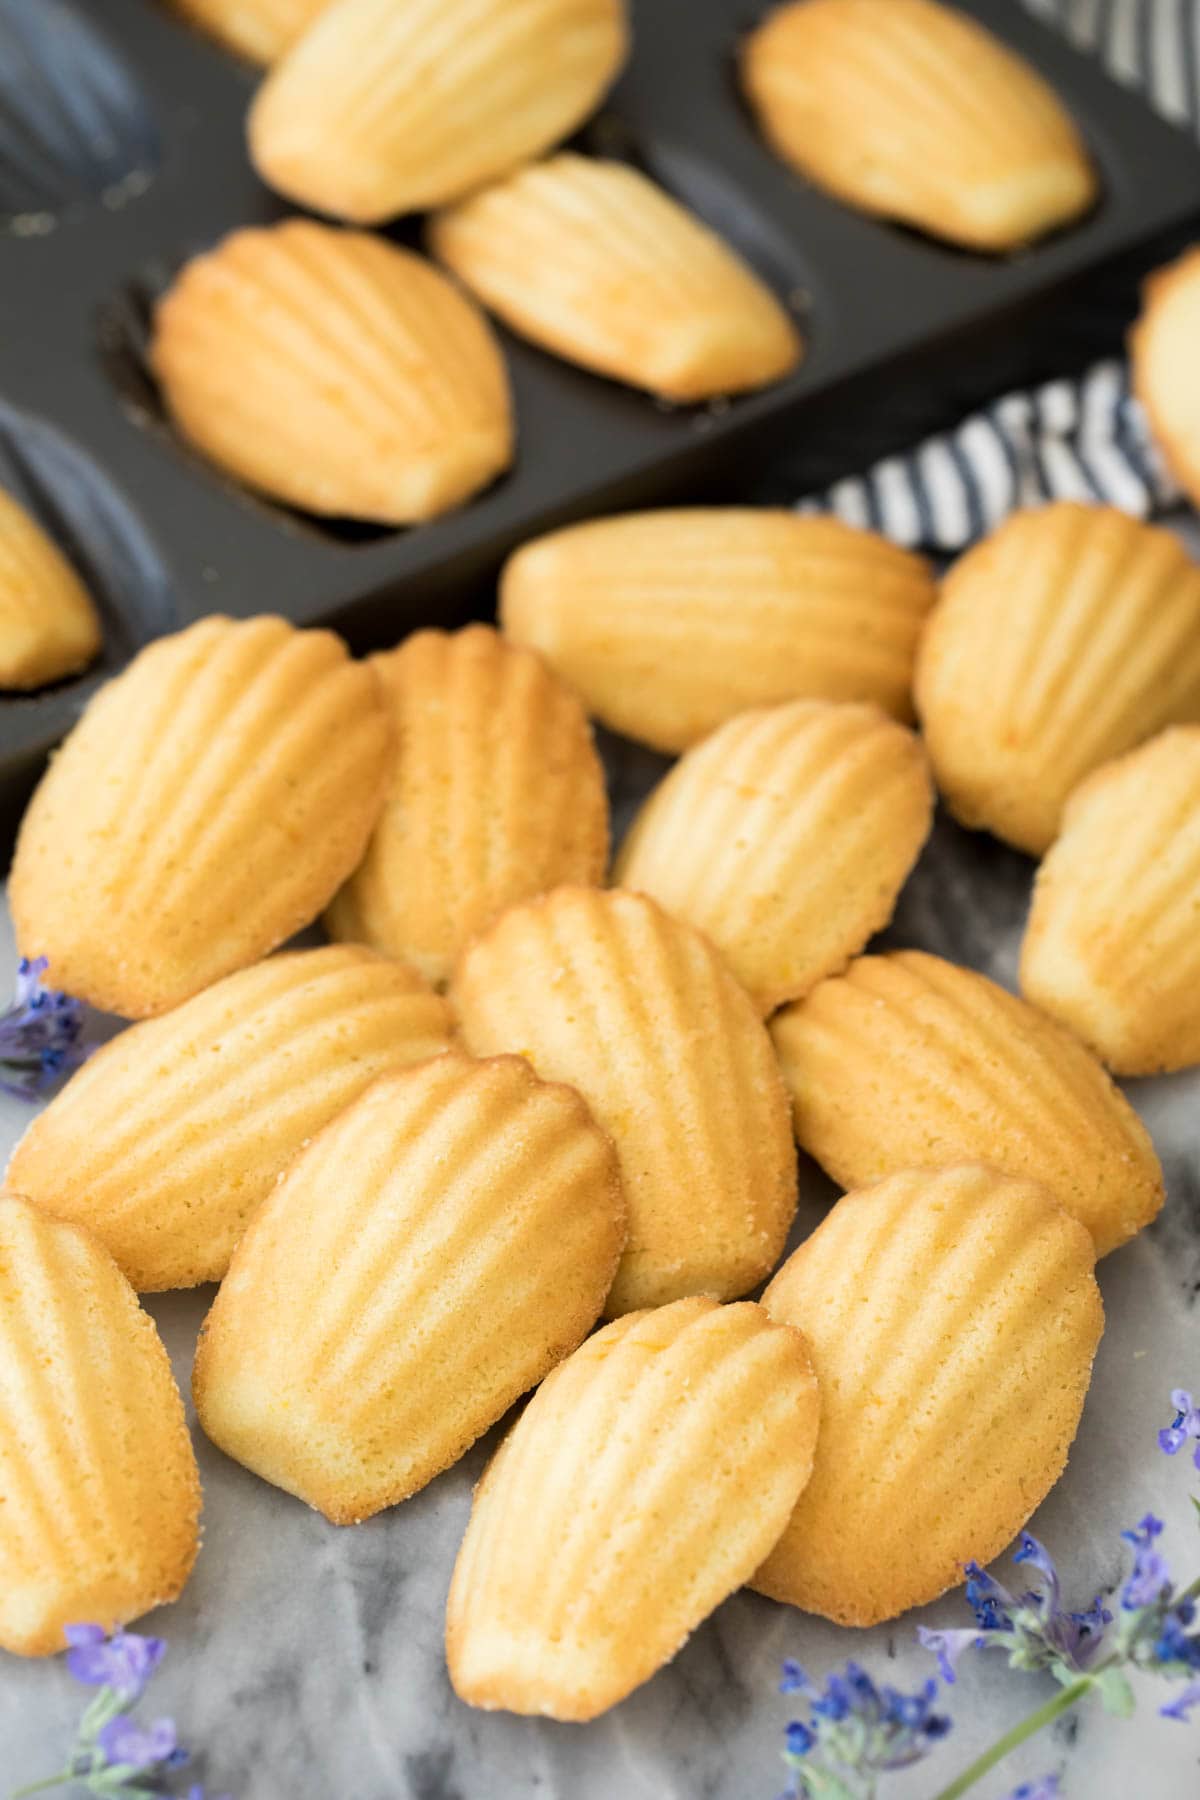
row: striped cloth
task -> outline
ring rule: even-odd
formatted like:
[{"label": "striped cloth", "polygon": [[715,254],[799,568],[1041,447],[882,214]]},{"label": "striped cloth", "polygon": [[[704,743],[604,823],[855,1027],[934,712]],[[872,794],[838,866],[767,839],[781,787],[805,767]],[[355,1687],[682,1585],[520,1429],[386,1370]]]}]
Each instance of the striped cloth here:
[{"label": "striped cloth", "polygon": [[[975,540],[1017,506],[1054,498],[1097,499],[1145,517],[1180,497],[1152,443],[1142,411],[1130,392],[1127,365],[1115,358],[1096,365],[1079,379],[1053,381],[1034,391],[1012,393],[904,455],[886,458],[862,475],[841,480],[824,493],[799,502],[799,511],[832,512],[853,524],[870,526],[904,545],[952,552]],[[1113,76],[1137,88],[1171,121],[1188,123],[1200,136],[1200,0],[1022,0],[1029,11],[1102,57]]]}]

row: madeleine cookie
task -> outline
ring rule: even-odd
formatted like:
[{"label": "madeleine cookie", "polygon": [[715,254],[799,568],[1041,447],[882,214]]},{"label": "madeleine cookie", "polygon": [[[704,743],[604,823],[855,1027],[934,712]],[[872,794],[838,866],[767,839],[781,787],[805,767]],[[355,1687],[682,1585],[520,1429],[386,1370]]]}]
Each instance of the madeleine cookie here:
[{"label": "madeleine cookie", "polygon": [[1200,329],[1200,247],[1192,247],[1176,261],[1152,275],[1144,287],[1142,312],[1129,337],[1133,390],[1146,412],[1156,441],[1176,479],[1196,504],[1200,504],[1200,371],[1196,367],[1195,347]]},{"label": "madeleine cookie", "polygon": [[802,175],[854,207],[905,223],[975,250],[1008,251],[1076,219],[1094,203],[1098,190],[1096,174],[1078,132],[1057,96],[1036,72],[977,22],[934,0],[790,0],[750,34],[742,53],[742,84],[772,148]]},{"label": "madeleine cookie", "polygon": [[498,343],[475,305],[424,258],[380,238],[296,219],[268,227],[240,229],[186,265],[156,309],[149,357],[168,409],[182,435],[225,471],[270,496],[310,512],[397,525],[424,521],[462,503],[493,480],[512,461],[513,431],[506,371]]},{"label": "madeleine cookie", "polygon": [[930,1601],[964,1579],[965,1562],[987,1563],[1008,1544],[1062,1473],[1079,1421],[1104,1320],[1090,1237],[1040,1185],[972,1165],[933,1172],[901,1172],[875,1187],[846,1195],[777,1273],[762,1299],[771,1318],[800,1328],[808,1342],[823,1401],[814,1470],[783,1535],[753,1580],[758,1590],[844,1625],[870,1626]]},{"label": "madeleine cookie", "polygon": [[75,571],[31,515],[4,490],[0,488],[0,688],[30,690],[79,672],[95,658],[101,647],[101,623],[93,603]]},{"label": "madeleine cookie", "polygon": [[455,977],[453,997],[464,1038],[476,1055],[509,1050],[526,1054],[543,1078],[571,1082],[617,1146],[629,1211],[629,1241],[606,1307],[610,1316],[700,1292],[733,1299],[767,1275],[781,1252],[796,1205],[796,1161],[788,1127],[787,1099],[766,1031],[752,1003],[705,938],[640,894],[562,888],[506,914],[466,952]]},{"label": "madeleine cookie", "polygon": [[1131,1238],[1156,1216],[1164,1200],[1162,1174],[1149,1136],[1132,1108],[1085,1046],[1055,1022],[980,974],[917,950],[856,959],[844,975],[820,983],[805,1000],[783,1009],[772,1022],[772,1033],[792,1099],[798,1140],[842,1187],[858,1187],[907,1168],[937,1168],[974,1161],[1041,1183],[1068,1212],[1088,1226],[1101,1257]]},{"label": "madeleine cookie", "polygon": [[262,956],[311,921],[360,859],[385,797],[391,728],[380,682],[370,667],[350,661],[341,641],[328,631],[298,630],[279,617],[231,620],[215,615],[146,648],[94,697],[42,778],[22,821],[9,883],[9,898],[21,953],[48,956],[53,984],[105,1010],[136,1018],[161,1012]]},{"label": "madeleine cookie", "polygon": [[7,1184],[56,1215],[85,1225],[103,1242],[134,1286],[146,1291],[190,1286],[221,1278],[250,1217],[300,1148],[385,1070],[435,1057],[453,1041],[449,1007],[407,969],[362,947],[333,946],[279,955],[228,977],[172,1011],[124,1032],[98,1050],[26,1131],[8,1164]]},{"label": "madeleine cookie", "polygon": [[363,861],[336,897],[325,918],[332,936],[366,943],[408,960],[433,982],[444,982],[465,944],[506,907],[564,882],[597,883],[603,880],[608,848],[608,807],[603,772],[581,704],[536,655],[509,644],[488,627],[477,624],[455,634],[422,630],[394,651],[373,659],[392,709],[396,740],[388,797]]},{"label": "madeleine cookie", "polygon": [[782,377],[798,363],[803,349],[795,326],[773,294],[730,247],[657,185],[627,164],[566,153],[522,170],[434,218],[430,228],[431,248],[478,298],[518,333],[572,362],[679,403],[760,388]]},{"label": "madeleine cookie", "polygon": [[308,208],[356,222],[369,224],[457,199],[504,174],[570,135],[596,107],[625,60],[628,36],[623,0],[334,0],[261,87],[248,116],[251,159],[267,184]]},{"label": "madeleine cookie", "polygon": [[694,1298],[622,1318],[587,1341],[539,1388],[479,1484],[448,1600],[446,1643],[450,1678],[459,1697],[475,1706],[584,1722],[617,1703],[674,1656],[700,1621],[748,1578],[782,1530],[811,1472],[821,1403],[801,1333],[771,1323],[761,1307]]},{"label": "madeleine cookie", "polygon": [[1173,728],[1125,757],[1099,770],[1076,791],[1066,809],[1062,833],[1039,870],[1021,955],[1020,982],[1025,997],[1073,1029],[1120,1075],[1145,1075],[1200,1064],[1200,726]]},{"label": "madeleine cookie", "polygon": [[507,636],[540,651],[605,725],[666,752],[683,751],[739,711],[799,697],[872,701],[901,720],[912,718],[911,679],[918,638],[936,591],[924,560],[838,521],[769,509],[697,508],[633,514],[570,526],[525,545],[509,559],[501,579],[500,617]]},{"label": "madeleine cookie", "polygon": [[354,1523],[410,1496],[453,1462],[524,1393],[578,1345],[599,1315],[624,1239],[624,1202],[613,1148],[573,1089],[542,1083],[519,1057],[480,1062],[448,1054],[418,1068],[385,1075],[312,1140],[250,1223],[202,1332],[194,1373],[194,1397],[204,1430],[229,1455],[338,1523]]},{"label": "madeleine cookie", "polygon": [[297,40],[329,0],[169,0],[174,9],[238,53],[256,62],[267,64],[274,61]]},{"label": "madeleine cookie", "polygon": [[64,1626],[88,1621],[112,1630],[179,1596],[197,1553],[200,1486],[181,1400],[157,1329],[106,1252],[90,1234],[51,1218],[22,1198],[0,1195],[0,1580],[0,1647],[25,1656],[48,1655],[65,1647]]},{"label": "madeleine cookie", "polygon": [[805,993],[819,980],[841,968],[890,920],[897,897],[930,830],[933,796],[926,760],[916,737],[873,707],[803,700],[736,716],[684,756],[645,802],[623,845],[615,870],[621,885],[650,894],[676,916],[706,932],[764,1013]]},{"label": "madeleine cookie", "polygon": [[1063,502],[1017,513],[954,565],[931,617],[918,656],[915,695],[937,783],[954,814],[967,826],[982,827],[1031,854],[1041,855],[1056,836],[1067,796],[1091,770],[1172,722],[1200,719],[1200,573],[1171,532],[1139,522],[1114,509]]}]

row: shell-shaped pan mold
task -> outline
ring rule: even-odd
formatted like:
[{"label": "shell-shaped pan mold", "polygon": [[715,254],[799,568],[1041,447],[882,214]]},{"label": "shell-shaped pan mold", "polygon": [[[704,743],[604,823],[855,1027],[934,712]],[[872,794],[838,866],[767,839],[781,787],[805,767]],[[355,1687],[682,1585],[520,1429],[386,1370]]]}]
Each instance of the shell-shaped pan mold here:
[{"label": "shell-shaped pan mold", "polygon": [[89,204],[119,205],[145,189],[159,161],[159,136],[149,106],[131,69],[99,28],[68,0],[0,0],[0,218],[10,231],[30,236],[48,230],[57,219]]},{"label": "shell-shaped pan mold", "polygon": [[[77,571],[100,612],[103,630],[102,654],[86,673],[93,678],[118,671],[144,643],[176,628],[179,622],[171,581],[162,559],[135,511],[90,458],[53,427],[0,401],[0,485],[28,510]],[[9,695],[0,697],[0,706],[22,703]]]}]

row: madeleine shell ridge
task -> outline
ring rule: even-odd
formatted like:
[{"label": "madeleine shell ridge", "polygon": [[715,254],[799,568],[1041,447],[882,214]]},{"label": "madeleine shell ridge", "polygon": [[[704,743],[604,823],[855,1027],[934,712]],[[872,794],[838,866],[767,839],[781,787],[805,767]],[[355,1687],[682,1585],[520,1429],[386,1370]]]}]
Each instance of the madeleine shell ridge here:
[{"label": "madeleine shell ridge", "polygon": [[919,739],[873,706],[801,701],[738,715],[685,755],[643,804],[621,848],[614,875],[623,886],[645,892],[708,935],[764,1013],[807,992],[819,980],[843,967],[888,920],[930,828],[934,793]]},{"label": "madeleine shell ridge", "polygon": [[1074,1031],[1119,1075],[1148,1075],[1200,1064],[1200,726],[1179,726],[1098,771],[1075,792],[1067,806],[1061,834],[1039,869],[1021,954],[1020,981],[1025,997]]},{"label": "madeleine shell ridge", "polygon": [[745,1292],[770,1271],[782,1249],[797,1203],[796,1162],[788,1121],[787,1097],[765,1028],[750,1000],[706,938],[640,894],[565,887],[506,913],[466,951],[451,993],[465,1042],[477,1055],[513,1051],[526,1055],[541,1076],[576,1086],[618,1150],[629,1213],[629,1241],[606,1306],[609,1316],[702,1292],[727,1300]]},{"label": "madeleine shell ridge", "polygon": [[782,304],[734,250],[658,185],[626,163],[565,153],[527,168],[435,217],[430,228],[431,248],[479,299],[517,332],[570,361],[681,404],[756,389],[781,378],[798,364],[803,350],[798,331]]},{"label": "madeleine shell ridge", "polygon": [[332,946],[281,954],[227,977],[166,1014],[133,1027],[98,1049],[26,1130],[8,1163],[7,1184],[55,1215],[88,1227],[102,1241],[134,1286],[146,1292],[220,1280],[248,1221],[301,1146],[389,1068],[428,1060],[454,1041],[450,1008],[408,969],[358,946]]},{"label": "madeleine shell ridge", "polygon": [[545,1381],[497,1453],[479,1487],[452,1581],[447,1614],[447,1659],[454,1690],[471,1705],[570,1720],[590,1720],[627,1695],[673,1657],[701,1620],[744,1581],[777,1537],[811,1471],[821,1403],[801,1333],[770,1323],[760,1306],[694,1298],[626,1316],[591,1338]]},{"label": "madeleine shell ridge", "polygon": [[602,767],[579,699],[532,653],[510,644],[486,626],[476,625],[454,634],[421,630],[395,650],[373,659],[392,713],[396,739],[388,797],[362,862],[335,898],[325,920],[335,938],[364,942],[408,960],[432,982],[445,982],[466,943],[509,906],[565,882],[599,883],[604,877],[608,846],[608,804]]},{"label": "madeleine shell ridge", "polygon": [[50,1218],[23,1198],[0,1194],[0,1525],[0,1647],[25,1656],[47,1656],[64,1647],[64,1626],[88,1621],[114,1629],[179,1596],[197,1553],[200,1486],[181,1400],[157,1329],[106,1252],[89,1234]]},{"label": "madeleine shell ridge", "polygon": [[984,1167],[902,1172],[874,1187],[846,1195],[776,1275],[762,1299],[770,1317],[799,1327],[808,1342],[823,1401],[813,1473],[781,1538],[753,1580],[758,1590],[844,1625],[868,1626],[927,1602],[963,1580],[967,1561],[985,1564],[1007,1545],[1060,1476],[1077,1429],[1104,1323],[1089,1234],[1036,1183],[1010,1179]]},{"label": "madeleine shell ridge", "polygon": [[1195,368],[1194,347],[1200,327],[1200,246],[1192,246],[1176,260],[1152,274],[1144,285],[1141,311],[1128,339],[1133,393],[1146,412],[1156,446],[1160,447],[1170,471],[1195,504],[1200,504],[1200,381]]},{"label": "madeleine shell ridge", "polygon": [[175,11],[235,52],[257,63],[270,64],[282,55],[313,22],[329,0],[167,0]]},{"label": "madeleine shell ridge", "polygon": [[203,1329],[192,1385],[202,1427],[226,1453],[339,1523],[357,1522],[410,1496],[448,1466],[582,1340],[600,1313],[624,1239],[624,1199],[613,1148],[573,1089],[539,1081],[522,1058],[505,1057],[482,1062],[449,1053],[419,1067],[382,1076],[310,1142],[251,1221]]},{"label": "madeleine shell ridge", "polygon": [[506,173],[570,135],[594,109],[626,60],[628,30],[623,0],[334,0],[266,81],[251,106],[248,129],[251,158],[264,181],[293,200],[331,216],[367,224],[455,200]]},{"label": "madeleine shell ridge", "polygon": [[937,783],[953,813],[967,826],[984,827],[1019,848],[1040,856],[1056,836],[1067,796],[1092,770],[1170,724],[1200,719],[1200,572],[1173,534],[1106,507],[1061,502],[1016,513],[956,563],[947,578],[921,644],[916,677],[917,706]]},{"label": "madeleine shell ridge", "polygon": [[262,956],[312,921],[360,859],[384,798],[391,732],[382,690],[373,669],[350,660],[342,642],[328,631],[298,630],[281,618],[261,617],[238,622],[216,615],[148,646],[95,696],[43,775],[20,828],[8,890],[21,953],[48,956],[52,983],[108,1011],[135,1018],[161,1012]]},{"label": "madeleine shell ridge", "polygon": [[507,370],[492,329],[471,300],[424,258],[382,238],[297,218],[266,227],[240,229],[186,264],[156,309],[149,357],[167,408],[183,437],[225,472],[267,495],[308,512],[394,525],[423,522],[463,503],[509,466],[514,445]]},{"label": "madeleine shell ridge", "polygon": [[1035,70],[976,21],[934,0],[794,0],[769,14],[742,46],[742,86],[772,149],[801,174],[852,206],[905,223],[976,251],[1016,249],[1081,216],[1098,196],[1097,175],[1078,131],[1056,94]]},{"label": "madeleine shell ridge", "polygon": [[770,1026],[793,1105],[798,1140],[844,1188],[860,1187],[907,1168],[939,1168],[966,1162],[983,1162],[1004,1173],[1040,1182],[1068,1212],[1088,1226],[1101,1257],[1133,1237],[1156,1216],[1163,1202],[1163,1176],[1149,1136],[1132,1107],[1085,1045],[1055,1021],[978,973],[917,950],[857,958],[844,973],[819,984],[805,1000],[782,1009]]},{"label": "madeleine shell ridge", "polygon": [[519,549],[507,562],[501,579],[500,618],[506,636],[540,651],[606,726],[667,753],[685,750],[739,711],[799,698],[873,702],[902,721],[912,718],[911,682],[918,640],[937,591],[927,562],[875,535],[835,521],[777,509],[677,508],[590,521],[553,532]]},{"label": "madeleine shell ridge", "polygon": [[101,647],[101,624],[95,605],[72,566],[31,515],[11,496],[0,488],[0,688],[32,690],[78,672],[95,659]]}]

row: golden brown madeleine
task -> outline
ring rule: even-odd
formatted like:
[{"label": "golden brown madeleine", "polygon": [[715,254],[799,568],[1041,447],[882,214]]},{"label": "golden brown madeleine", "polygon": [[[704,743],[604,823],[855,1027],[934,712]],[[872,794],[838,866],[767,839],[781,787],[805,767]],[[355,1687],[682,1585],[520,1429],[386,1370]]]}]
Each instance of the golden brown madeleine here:
[{"label": "golden brown madeleine", "polygon": [[599,1315],[624,1239],[624,1206],[615,1153],[576,1092],[540,1081],[520,1057],[478,1062],[453,1054],[381,1077],[305,1148],[249,1225],[203,1330],[194,1373],[195,1401],[204,1430],[228,1454],[338,1523],[356,1522],[411,1495],[452,1463],[523,1394],[578,1345]]},{"label": "golden brown madeleine", "polygon": [[1076,127],[1053,91],[1032,68],[972,19],[935,0],[792,0],[772,13],[747,39],[742,55],[742,83],[767,138],[778,154],[804,176],[855,207],[901,221],[970,248],[987,251],[1013,250],[1080,216],[1097,198],[1097,177]]},{"label": "golden brown madeleine", "polygon": [[741,710],[800,697],[872,701],[901,720],[912,718],[911,679],[918,638],[936,592],[925,560],[838,521],[770,509],[696,508],[625,515],[566,527],[522,547],[506,564],[501,585],[501,623],[509,638],[538,649],[606,725],[665,751],[684,750]]},{"label": "golden brown madeleine", "polygon": [[818,980],[842,968],[891,917],[897,896],[929,832],[934,798],[926,760],[917,737],[874,707],[803,700],[738,715],[685,755],[644,803],[622,847],[615,873],[621,884],[650,894],[676,916],[706,932],[764,1013],[807,992]]},{"label": "golden brown madeleine", "polygon": [[380,238],[298,219],[267,227],[241,229],[187,264],[156,308],[150,360],[179,431],[215,463],[250,486],[309,512],[402,525],[428,519],[462,503],[507,467],[512,458],[513,432],[506,371],[498,343],[477,307],[425,259]]},{"label": "golden brown madeleine", "polygon": [[760,388],[782,377],[798,364],[803,350],[795,324],[768,287],[726,243],[656,184],[627,164],[564,153],[518,172],[438,215],[430,225],[430,246],[476,296],[519,334],[573,362],[679,403]]},{"label": "golden brown madeleine", "polygon": [[1162,1173],[1150,1139],[1135,1112],[1087,1048],[1056,1022],[980,974],[916,950],[858,958],[843,975],[820,983],[806,999],[780,1011],[770,1027],[793,1102],[798,1139],[842,1187],[858,1187],[910,1167],[938,1168],[974,1160],[1043,1184],[1066,1210],[1088,1226],[1101,1257],[1132,1237],[1155,1217],[1163,1201]]},{"label": "golden brown madeleine", "polygon": [[1195,348],[1200,330],[1200,247],[1193,247],[1171,264],[1155,273],[1144,286],[1142,312],[1130,336],[1132,383],[1171,471],[1194,502],[1200,505],[1200,372],[1197,368]]},{"label": "golden brown madeleine", "polygon": [[105,1244],[131,1282],[142,1291],[186,1287],[221,1278],[250,1217],[301,1147],[385,1070],[433,1058],[452,1043],[450,1008],[407,969],[360,946],[332,946],[280,955],[228,977],[161,1017],[131,1028],[101,1048],[30,1125],[9,1161],[7,1184],[53,1213],[86,1226]]},{"label": "golden brown madeleine", "polygon": [[101,626],[95,607],[74,569],[30,514],[4,490],[0,489],[0,688],[33,689],[78,672],[94,659],[101,647]]},{"label": "golden brown madeleine", "polygon": [[363,224],[458,199],[569,136],[595,108],[625,60],[628,36],[623,0],[334,0],[262,86],[249,112],[251,158],[265,181],[290,198],[322,212]]},{"label": "golden brown madeleine", "polygon": [[54,984],[108,1011],[141,1018],[177,1005],[221,977],[255,961],[311,921],[360,859],[384,799],[390,756],[390,724],[382,688],[372,668],[350,660],[341,641],[329,631],[297,630],[281,618],[265,616],[238,622],[216,615],[151,645],[95,696],[45,773],[21,824],[8,890],[22,953],[49,957]]},{"label": "golden brown madeleine", "polygon": [[814,1470],[782,1537],[753,1580],[760,1591],[845,1625],[870,1626],[931,1600],[963,1580],[966,1561],[988,1562],[1008,1544],[1061,1474],[1079,1421],[1104,1320],[1090,1237],[1038,1184],[971,1166],[898,1173],[877,1186],[846,1195],[779,1271],[762,1299],[772,1318],[801,1328],[809,1345],[823,1403]]},{"label": "golden brown madeleine", "polygon": [[336,938],[363,941],[408,960],[433,982],[444,983],[464,945],[506,907],[564,882],[597,883],[603,879],[608,850],[608,807],[603,772],[581,704],[535,654],[511,645],[486,626],[475,625],[455,634],[423,630],[374,662],[390,702],[397,737],[388,797],[362,863],[335,898],[325,919]]},{"label": "golden brown madeleine", "polygon": [[1200,572],[1171,533],[1110,509],[1062,502],[1016,514],[953,566],[928,624],[917,662],[916,699],[937,783],[955,815],[969,826],[983,827],[1036,856],[1056,837],[1066,797],[1088,773],[1170,723],[1200,719]]},{"label": "golden brown madeleine", "polygon": [[271,63],[286,51],[321,11],[328,0],[169,0],[176,10],[236,52],[259,63]]},{"label": "golden brown madeleine", "polygon": [[702,1292],[727,1300],[744,1293],[771,1270],[781,1251],[796,1205],[796,1163],[788,1125],[787,1099],[764,1024],[708,940],[640,894],[565,887],[507,913],[467,951],[457,971],[452,994],[465,1041],[476,1054],[520,1051],[545,1078],[575,1085],[617,1147],[629,1211],[629,1241],[605,1310],[612,1315]]},{"label": "golden brown madeleine", "polygon": [[1077,1032],[1119,1075],[1144,1075],[1200,1064],[1200,726],[1176,727],[1089,777],[1068,802],[1061,834],[1039,870],[1021,956],[1020,985],[1027,998]]},{"label": "golden brown madeleine", "polygon": [[591,1338],[545,1381],[499,1450],[478,1489],[449,1594],[446,1642],[450,1677],[459,1697],[476,1706],[582,1722],[613,1706],[673,1657],[700,1622],[749,1576],[778,1537],[811,1472],[821,1403],[802,1334],[776,1325],[752,1302],[726,1306],[693,1297],[623,1318]]},{"label": "golden brown madeleine", "polygon": [[65,1625],[91,1621],[112,1630],[179,1596],[191,1570],[198,1546],[199,1481],[181,1400],[156,1327],[105,1250],[90,1234],[54,1219],[21,1198],[0,1195],[0,1583],[0,1646],[21,1655],[47,1655],[63,1648]]}]

